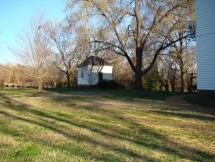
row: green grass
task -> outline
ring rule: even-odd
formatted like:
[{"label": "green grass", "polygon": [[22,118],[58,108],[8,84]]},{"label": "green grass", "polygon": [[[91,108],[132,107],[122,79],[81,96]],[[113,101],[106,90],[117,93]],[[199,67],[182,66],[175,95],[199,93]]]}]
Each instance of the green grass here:
[{"label": "green grass", "polygon": [[36,93],[41,93],[36,89],[22,88],[0,88],[0,94],[3,95],[11,95],[9,96],[14,95],[12,96],[18,95],[16,96],[21,95],[30,95]]},{"label": "green grass", "polygon": [[[129,91],[123,90],[118,91],[108,90],[104,91],[92,90],[85,92],[84,90],[62,91],[58,93],[49,91],[40,93],[36,90],[27,89],[23,90],[19,89],[0,89],[0,161],[14,162],[37,161],[67,162],[68,161],[116,161],[123,162],[130,161],[153,161],[157,162],[164,161],[215,161],[215,116],[204,111],[198,112],[191,108],[188,110],[184,108],[175,107],[168,105],[164,102],[158,102],[155,100],[162,100],[172,95],[162,93]],[[141,99],[153,99],[151,100],[135,100],[136,98]]]},{"label": "green grass", "polygon": [[18,157],[26,157],[37,156],[40,152],[38,146],[35,144],[28,146],[22,148],[16,152],[15,156]]}]

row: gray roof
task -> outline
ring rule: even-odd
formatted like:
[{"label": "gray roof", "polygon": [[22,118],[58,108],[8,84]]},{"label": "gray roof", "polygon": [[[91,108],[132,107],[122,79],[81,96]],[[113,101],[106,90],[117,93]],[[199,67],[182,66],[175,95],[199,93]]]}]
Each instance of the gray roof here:
[{"label": "gray roof", "polygon": [[91,56],[89,57],[84,61],[77,66],[77,67],[81,67],[91,65],[93,66],[98,65],[98,66],[111,65],[109,63],[100,57],[95,56]]}]

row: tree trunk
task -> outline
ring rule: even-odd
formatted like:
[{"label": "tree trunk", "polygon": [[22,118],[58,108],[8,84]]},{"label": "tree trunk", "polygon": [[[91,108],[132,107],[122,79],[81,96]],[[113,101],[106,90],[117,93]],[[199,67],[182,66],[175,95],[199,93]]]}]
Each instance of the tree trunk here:
[{"label": "tree trunk", "polygon": [[171,91],[169,89],[169,84],[168,80],[165,80],[165,85],[164,83],[165,89],[165,91],[167,92]]},{"label": "tree trunk", "polygon": [[188,88],[188,92],[194,93],[192,92],[194,92],[194,88],[192,87],[194,87],[193,82],[193,77],[194,79],[193,74],[194,73],[190,74],[190,75],[187,81]]},{"label": "tree trunk", "polygon": [[171,88],[172,92],[175,92],[175,81],[172,81],[171,84]]},{"label": "tree trunk", "polygon": [[70,80],[70,76],[69,72],[66,73],[67,83],[67,87],[70,88],[71,86]]},{"label": "tree trunk", "polygon": [[159,79],[160,87],[159,85],[159,90],[162,91],[163,91],[164,83],[163,82],[163,78],[161,79]]},{"label": "tree trunk", "polygon": [[181,92],[184,93],[185,91],[184,77],[184,72],[181,72]]},{"label": "tree trunk", "polygon": [[[183,54],[183,40],[181,39],[179,43],[180,43],[180,54],[179,52],[180,56],[179,58],[180,60],[180,72],[181,86],[181,92],[184,93],[185,91],[185,82],[184,75],[185,75],[184,71],[184,67]],[[179,35],[180,39],[183,35],[183,32],[180,32]]]},{"label": "tree trunk", "polygon": [[183,63],[181,63],[180,72],[181,70],[180,74],[181,84],[181,92],[184,93],[185,91],[185,81],[184,74],[185,76],[184,70]]},{"label": "tree trunk", "polygon": [[53,80],[54,88],[58,87],[57,86],[57,84],[55,80]]},{"label": "tree trunk", "polygon": [[164,81],[164,77],[163,68],[161,71],[161,75],[159,75],[159,79],[160,87],[159,86],[160,91],[163,91],[165,86]]},{"label": "tree trunk", "polygon": [[138,89],[142,89],[142,58],[143,50],[141,48],[137,48],[136,51],[136,64],[135,79],[135,88]]},{"label": "tree trunk", "polygon": [[43,85],[41,84],[43,84],[41,79],[39,79],[38,86],[38,90],[42,91],[43,89]]}]

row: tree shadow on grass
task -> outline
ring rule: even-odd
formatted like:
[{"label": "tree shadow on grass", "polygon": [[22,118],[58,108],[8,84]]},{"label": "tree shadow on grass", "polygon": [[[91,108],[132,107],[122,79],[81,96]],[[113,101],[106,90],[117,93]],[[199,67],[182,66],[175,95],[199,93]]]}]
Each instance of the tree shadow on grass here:
[{"label": "tree shadow on grass", "polygon": [[[103,133],[114,138],[116,138],[129,141],[138,145],[146,148],[150,148],[152,150],[156,150],[160,151],[177,156],[181,158],[191,160],[200,161],[205,158],[206,159],[211,159],[215,160],[215,155],[209,153],[201,150],[177,143],[171,141],[168,137],[152,128],[145,126],[147,125],[142,125],[134,121],[130,118],[126,118],[125,116],[119,114],[115,114],[115,112],[110,110],[104,109],[100,109],[99,111],[111,115],[112,118],[120,120],[123,122],[128,124],[128,126],[132,132],[131,133],[132,138],[128,138],[128,130],[125,130],[111,129],[110,133],[105,132],[105,133],[100,129],[92,130],[101,134]],[[86,108],[86,110],[97,111],[99,110],[94,106],[94,109],[89,107],[83,107],[81,108]],[[81,125],[83,127],[87,127],[89,130],[89,123],[85,123]],[[139,132],[136,135],[135,132]],[[90,127],[94,127],[96,126],[92,126]]]},{"label": "tree shadow on grass", "polygon": [[163,115],[173,117],[177,117],[181,118],[192,119],[206,121],[214,122],[215,121],[215,117],[204,114],[205,115],[201,114],[196,114],[187,112],[185,113],[178,111],[177,110],[171,111],[169,109],[167,110],[153,110],[150,112]]},{"label": "tree shadow on grass", "polygon": [[[122,154],[127,155],[136,159],[140,159],[139,160],[143,159],[153,161],[155,161],[155,159],[152,159],[139,154],[132,151],[128,149],[124,148],[105,143],[99,141],[89,137],[82,134],[83,135],[78,134],[74,134],[70,132],[65,131],[54,126],[48,125],[50,124],[49,121],[43,119],[46,123],[45,125],[43,122],[39,122],[31,120],[16,116],[6,112],[0,111],[0,114],[2,114],[13,119],[18,120],[40,126],[41,127],[45,128],[60,134],[66,137],[70,140],[74,140],[80,142],[86,142],[86,143],[94,145],[103,147],[106,149],[112,150],[118,152]],[[101,157],[95,157],[91,151],[90,153],[87,151],[80,155],[83,156],[87,156],[91,158],[94,157],[95,159],[96,160],[108,160],[107,157],[105,158],[107,159],[103,159],[101,155]],[[10,129],[3,129],[5,130],[0,129],[1,132],[11,135],[11,131],[8,130]],[[109,160],[114,159],[118,161],[124,161],[115,157],[108,157],[110,158]],[[72,153],[74,153],[68,150],[64,150]]]},{"label": "tree shadow on grass", "polygon": [[[138,160],[142,160],[143,159],[147,161],[158,161],[158,160],[142,155],[139,154],[129,149],[114,145],[105,143],[103,142],[82,134],[78,134],[64,130],[63,129],[62,127],[55,125],[48,120],[45,120],[44,117],[52,119],[61,122],[63,122],[78,126],[78,124],[73,123],[63,119],[48,114],[38,110],[29,108],[30,107],[32,106],[24,104],[16,102],[16,103],[17,104],[13,104],[15,101],[11,99],[4,96],[3,99],[7,101],[3,105],[10,109],[18,111],[23,111],[29,112],[37,116],[39,120],[40,121],[25,118],[15,115],[12,114],[5,111],[0,110],[0,114],[1,114],[13,119],[18,120],[36,125],[50,130],[60,134],[66,137],[70,140],[75,140],[79,142],[85,142],[93,145],[100,146],[106,149],[121,153],[122,154],[126,155]],[[100,160],[111,161],[114,159],[118,161],[123,161],[123,160],[116,157],[107,156],[103,156],[95,157],[93,153],[88,151],[81,155],[83,156],[87,156],[90,158],[94,157],[96,161],[97,160]],[[2,130],[0,129],[3,132],[11,135],[11,132],[6,129]],[[22,106],[22,110],[21,109]]]},{"label": "tree shadow on grass", "polygon": [[[98,105],[93,107],[87,106],[81,108],[86,110],[94,115],[95,112],[100,115],[101,120],[104,117],[116,120],[126,124],[127,129],[117,129],[117,127],[111,127],[102,123],[96,122],[85,121],[81,119],[78,120],[74,118],[63,118],[57,114],[51,114],[38,110],[30,105],[23,104],[13,100],[13,99],[2,96],[2,97],[6,102],[3,103],[7,108],[22,112],[25,111],[36,115],[39,121],[32,120],[17,116],[1,110],[0,113],[11,118],[34,124],[39,126],[53,131],[63,135],[71,140],[75,140],[79,142],[84,142],[105,148],[125,155],[137,160],[154,161],[160,161],[160,160],[140,154],[130,149],[124,148],[114,145],[105,143],[94,138],[89,137],[82,134],[76,134],[71,132],[64,128],[52,123],[44,118],[51,119],[57,122],[61,122],[94,132],[105,137],[112,138],[118,140],[124,140],[140,147],[163,152],[164,153],[173,155],[183,159],[199,161],[206,160],[215,160],[215,155],[206,152],[198,149],[176,143],[172,141],[165,135],[145,125],[142,125],[131,119],[119,114],[112,110],[103,109]],[[79,156],[85,156],[99,160],[110,161],[114,159],[118,161],[124,161],[116,157],[106,156],[96,156],[91,152],[85,152]]]},{"label": "tree shadow on grass", "polygon": [[[94,92],[96,92],[99,90],[92,90],[94,91],[89,91],[87,96],[86,97],[84,91],[80,91],[83,93],[77,95],[75,91],[70,91],[67,93],[61,93],[57,95],[59,96],[55,96],[49,95],[49,99],[56,102],[65,104],[65,106],[74,106],[78,105],[79,102],[91,102],[91,103],[105,100],[120,101],[124,103],[128,103],[128,104],[135,101],[138,103],[142,103],[146,104],[147,102],[146,101],[152,102],[154,101],[158,103],[166,106],[167,105],[174,105],[167,100],[167,101],[163,101],[161,100],[165,100],[170,97],[177,96],[180,98],[179,94],[169,93],[158,92],[148,91],[140,91],[116,90],[110,90],[100,91],[98,92],[104,95],[98,96],[100,95],[94,96],[93,97]],[[199,119],[206,120],[210,120],[210,119],[214,120],[213,117],[206,117],[209,115],[215,115],[215,109],[208,108],[196,107],[191,105],[185,106],[179,106],[175,109],[178,111],[188,111],[187,116],[188,118],[189,114],[189,111],[205,114],[207,115],[199,115]],[[198,118],[198,115],[193,115],[193,118]],[[63,95],[67,94],[67,96],[66,97]],[[79,91],[78,89],[77,92],[79,92]]]}]

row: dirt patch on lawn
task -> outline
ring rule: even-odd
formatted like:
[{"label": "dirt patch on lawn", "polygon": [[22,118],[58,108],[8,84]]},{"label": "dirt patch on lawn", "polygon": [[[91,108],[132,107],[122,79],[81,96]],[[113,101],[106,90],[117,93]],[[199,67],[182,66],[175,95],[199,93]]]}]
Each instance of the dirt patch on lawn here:
[{"label": "dirt patch on lawn", "polygon": [[58,99],[62,98],[67,99],[77,97],[81,97],[86,98],[84,97],[90,98],[101,97],[105,97],[105,95],[97,94],[88,93],[80,92],[75,92],[73,93],[67,93],[69,94],[65,93],[66,94],[58,93],[38,93],[28,96],[31,97],[36,97],[49,98]]}]

